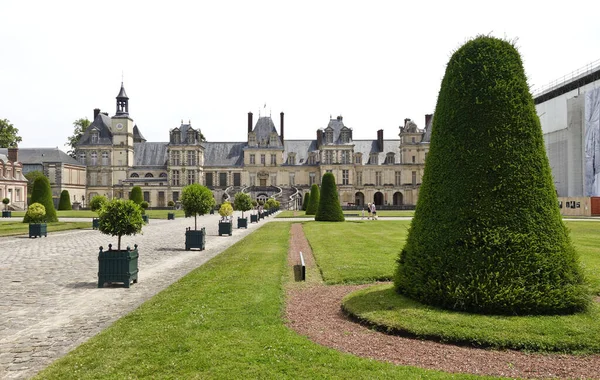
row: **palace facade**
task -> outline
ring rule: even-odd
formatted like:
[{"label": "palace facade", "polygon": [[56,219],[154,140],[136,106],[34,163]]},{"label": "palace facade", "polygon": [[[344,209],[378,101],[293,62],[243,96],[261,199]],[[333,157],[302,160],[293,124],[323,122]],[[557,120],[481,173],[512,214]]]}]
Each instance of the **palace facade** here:
[{"label": "palace facade", "polygon": [[153,207],[166,207],[169,200],[178,201],[183,187],[193,183],[199,183],[211,189],[218,204],[230,198],[238,191],[248,192],[255,200],[274,196],[285,208],[295,208],[300,206],[305,192],[309,192],[312,184],[320,184],[323,173],[332,172],[336,178],[340,201],[343,206],[362,206],[370,201],[381,207],[410,208],[416,204],[431,132],[431,115],[426,115],[425,129],[420,129],[408,118],[399,129],[399,139],[385,140],[381,129],[374,140],[354,140],[352,129],[345,126],[342,116],[331,118],[325,127],[316,131],[316,139],[288,140],[284,138],[284,113],[280,112],[279,131],[270,116],[259,116],[254,124],[253,113],[248,113],[247,140],[242,142],[205,142],[200,129],[182,121],[180,126],[168,131],[168,142],[147,142],[130,116],[126,92],[122,84],[116,100],[116,112],[113,117],[95,108],[93,122],[81,138],[76,151],[78,161],[87,166],[87,200],[98,194],[113,198],[127,198],[133,186],[140,186],[146,201]]}]

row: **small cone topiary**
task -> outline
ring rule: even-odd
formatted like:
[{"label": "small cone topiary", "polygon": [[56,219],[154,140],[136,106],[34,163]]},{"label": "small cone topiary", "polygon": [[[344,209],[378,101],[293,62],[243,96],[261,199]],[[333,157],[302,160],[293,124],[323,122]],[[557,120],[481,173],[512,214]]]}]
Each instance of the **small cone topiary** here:
[{"label": "small cone topiary", "polygon": [[68,190],[63,190],[61,193],[58,210],[71,210],[72,206],[70,200],[70,196]]},{"label": "small cone topiary", "polygon": [[319,189],[318,185],[314,184],[313,184],[311,188],[310,196],[309,197],[309,201],[305,214],[308,215],[315,215],[318,209],[319,205],[319,201],[320,197],[319,193]]},{"label": "small cone topiary", "polygon": [[[49,181],[45,176],[41,176],[36,178],[34,182],[33,187],[31,198],[31,203],[39,203],[43,205],[46,213],[45,218],[45,222],[57,222],[58,220],[52,197],[52,193]],[[23,221],[25,223],[30,223],[30,220],[26,214]]]},{"label": "small cone topiary", "polygon": [[305,193],[303,202],[302,207],[302,211],[306,211],[310,200],[310,192],[306,192],[308,193]]},{"label": "small cone topiary", "polygon": [[451,309],[490,314],[544,314],[569,313],[583,310],[589,302],[577,256],[559,212],[558,202],[546,153],[540,124],[529,89],[519,53],[511,43],[495,38],[482,36],[468,42],[455,52],[448,63],[439,94],[434,117],[430,147],[416,209],[405,245],[401,253],[394,281],[398,292],[423,303]]},{"label": "small cone topiary", "polygon": [[140,186],[134,186],[132,189],[130,196],[130,200],[131,200],[138,205],[142,205],[140,204],[144,201],[142,193],[142,190]]},{"label": "small cone topiary", "polygon": [[323,221],[340,222],[345,221],[342,209],[340,204],[334,175],[331,173],[325,173],[322,179],[322,183],[320,195],[319,206],[315,218],[316,221]]}]

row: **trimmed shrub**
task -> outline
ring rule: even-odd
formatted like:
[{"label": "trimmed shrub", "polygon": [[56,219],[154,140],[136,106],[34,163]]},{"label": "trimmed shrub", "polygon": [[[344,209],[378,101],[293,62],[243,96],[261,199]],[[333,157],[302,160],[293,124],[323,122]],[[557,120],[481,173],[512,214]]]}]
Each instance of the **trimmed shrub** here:
[{"label": "trimmed shrub", "polygon": [[320,197],[319,196],[319,189],[318,185],[314,184],[313,184],[311,188],[310,197],[309,196],[309,201],[305,214],[308,215],[315,215],[317,211],[318,210]]},{"label": "trimmed shrub", "polygon": [[277,206],[277,201],[273,198],[268,198],[265,204],[265,208],[270,209],[275,209]]},{"label": "trimmed shrub", "polygon": [[58,210],[71,210],[72,208],[69,192],[67,190],[63,190],[61,193]]},{"label": "trimmed shrub", "polygon": [[193,184],[183,187],[180,201],[186,217],[190,216],[194,216],[195,226],[195,230],[197,230],[197,215],[203,215],[209,212],[215,206],[215,200],[211,191],[211,190],[206,187],[199,184]]},{"label": "trimmed shrub", "polygon": [[45,207],[42,204],[38,203],[34,203],[29,206],[25,217],[29,219],[29,223],[42,223],[45,221],[46,213]]},{"label": "trimmed shrub", "polygon": [[138,205],[142,205],[140,204],[144,201],[142,193],[142,190],[140,186],[134,186],[132,189],[130,196],[130,200],[131,200]]},{"label": "trimmed shrub", "polygon": [[174,207],[175,206],[175,202],[173,200],[169,200],[167,204],[169,208],[170,207]]},{"label": "trimmed shrub", "polygon": [[121,237],[124,235],[134,235],[141,232],[143,224],[141,207],[131,200],[116,199],[112,199],[101,208],[99,214],[99,222],[98,227],[99,231],[105,234],[118,237],[117,250],[121,250]]},{"label": "trimmed shrub", "polygon": [[323,221],[340,222],[345,221],[342,209],[340,204],[334,175],[331,173],[325,173],[322,178],[322,182],[318,209],[314,219],[317,221]]},{"label": "trimmed shrub", "polygon": [[302,211],[306,211],[310,200],[310,192],[306,192],[308,193],[305,193],[302,206]]},{"label": "trimmed shrub", "polygon": [[250,196],[246,193],[239,192],[235,194],[234,201],[234,206],[236,210],[242,211],[242,219],[244,216],[244,212],[249,210],[253,208],[253,203]]},{"label": "trimmed shrub", "polygon": [[149,206],[149,203],[146,201],[142,201],[140,204],[141,209],[142,211],[142,215],[145,215],[146,211]]},{"label": "trimmed shrub", "polygon": [[[34,181],[30,204],[39,203],[43,205],[45,209],[46,213],[46,222],[57,222],[58,220],[52,197],[52,194],[50,184],[48,180],[45,176],[39,176]],[[26,214],[23,221],[25,223],[30,223],[30,220]]]},{"label": "trimmed shrub", "polygon": [[94,212],[98,212],[102,207],[102,206],[108,202],[108,200],[105,196],[99,195],[95,195],[91,200],[89,203],[90,209]]},{"label": "trimmed shrub", "polygon": [[424,303],[450,309],[491,314],[543,314],[570,313],[585,309],[589,302],[577,256],[559,211],[557,198],[545,149],[541,127],[528,86],[519,53],[511,43],[496,38],[481,36],[466,43],[451,56],[442,81],[435,112],[430,147],[416,209],[405,245],[400,255],[394,281],[397,292]]},{"label": "trimmed shrub", "polygon": [[4,210],[7,210],[8,204],[10,203],[10,199],[8,198],[4,198],[3,197],[2,202],[4,205]]},{"label": "trimmed shrub", "polygon": [[221,217],[226,218],[231,216],[233,212],[233,208],[230,202],[226,201],[220,206],[219,211],[219,215],[220,213]]}]

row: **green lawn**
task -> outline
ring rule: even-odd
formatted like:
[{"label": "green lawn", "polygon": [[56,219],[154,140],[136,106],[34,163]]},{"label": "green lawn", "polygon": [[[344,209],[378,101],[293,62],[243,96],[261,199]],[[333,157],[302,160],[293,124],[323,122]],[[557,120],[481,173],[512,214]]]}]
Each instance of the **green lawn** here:
[{"label": "green lawn", "polygon": [[[414,216],[414,210],[382,210],[377,212],[378,217],[410,217]],[[301,211],[283,211],[278,214],[276,218],[309,218],[314,219],[314,215],[305,215],[305,212],[300,210]],[[362,216],[362,210],[345,210],[342,212],[346,215],[355,215]],[[365,218],[369,215],[365,212]]]},{"label": "green lawn", "polygon": [[[28,235],[29,231],[29,224],[27,223],[8,221],[0,221],[0,236]],[[49,233],[59,231],[75,229],[81,229],[92,228],[92,224],[90,220],[90,222],[63,222],[47,223],[47,232]]]},{"label": "green lawn", "polygon": [[406,238],[410,221],[383,221],[361,220],[342,223],[312,222],[303,224],[305,234],[310,244],[324,280],[328,284],[351,283],[364,283],[391,280],[394,272],[395,262]]},{"label": "green lawn", "polygon": [[395,378],[420,379],[475,378],[475,376],[445,373],[412,367],[398,366],[357,357],[320,346],[288,329],[283,323],[284,287],[291,269],[286,265],[290,223],[269,223],[156,296],[103,332],[82,345],[40,373],[37,377],[42,379],[135,378],[163,378],[178,379],[201,378],[238,379],[323,379],[384,379]]},{"label": "green lawn", "polygon": [[[60,218],[97,218],[98,214],[90,210],[66,210],[58,211],[57,209],[57,216]],[[183,210],[147,210],[146,213],[151,219],[167,219],[167,214],[171,212],[175,212],[175,217],[185,217]],[[26,211],[13,211],[12,214],[13,217],[24,217]]]}]

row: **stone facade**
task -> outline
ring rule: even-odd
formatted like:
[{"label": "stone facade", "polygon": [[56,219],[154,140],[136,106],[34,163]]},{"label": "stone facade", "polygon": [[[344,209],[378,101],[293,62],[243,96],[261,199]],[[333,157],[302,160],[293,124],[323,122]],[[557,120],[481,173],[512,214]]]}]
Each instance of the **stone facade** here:
[{"label": "stone facade", "polygon": [[362,206],[370,201],[379,206],[411,207],[416,204],[427,152],[431,127],[431,115],[426,115],[425,129],[419,129],[411,119],[405,119],[399,130],[399,139],[384,140],[382,130],[377,131],[377,138],[372,140],[353,140],[353,129],[346,127],[342,116],[330,119],[326,127],[316,131],[316,139],[300,140],[285,140],[284,135],[284,113],[280,113],[279,132],[270,116],[260,116],[254,125],[252,112],[248,114],[247,140],[243,142],[205,142],[202,133],[188,122],[168,131],[168,142],[147,142],[129,116],[127,95],[122,85],[117,100],[117,111],[113,117],[94,109],[94,120],[80,141],[76,151],[80,163],[87,165],[87,199],[99,193],[108,197],[127,198],[133,186],[140,186],[151,207],[165,207],[170,200],[177,202],[184,186],[193,183],[199,183],[212,189],[218,204],[239,191],[249,192],[255,200],[274,196],[287,207],[294,208],[301,204],[304,193],[309,191],[313,183],[319,184],[324,172],[331,172],[335,175],[342,206]]},{"label": "stone facade", "polygon": [[[21,210],[25,208],[27,196],[27,180],[23,174],[23,165],[18,159],[18,147],[12,147],[4,150],[7,152],[0,152],[0,201],[7,197],[10,201],[8,208],[9,210],[14,209]],[[0,203],[1,209],[4,210],[4,205]]]}]

